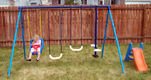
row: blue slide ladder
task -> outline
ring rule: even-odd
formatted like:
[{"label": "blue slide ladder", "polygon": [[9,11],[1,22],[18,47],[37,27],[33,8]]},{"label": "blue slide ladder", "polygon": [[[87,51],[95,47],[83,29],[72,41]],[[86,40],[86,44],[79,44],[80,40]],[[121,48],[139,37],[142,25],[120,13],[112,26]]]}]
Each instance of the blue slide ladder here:
[{"label": "blue slide ladder", "polygon": [[[130,43],[126,54],[124,62],[125,61],[134,60],[134,59],[129,56],[133,56],[132,49],[133,51],[133,47],[132,43]],[[143,41],[142,43],[141,41],[139,49],[140,47],[143,51]]]}]

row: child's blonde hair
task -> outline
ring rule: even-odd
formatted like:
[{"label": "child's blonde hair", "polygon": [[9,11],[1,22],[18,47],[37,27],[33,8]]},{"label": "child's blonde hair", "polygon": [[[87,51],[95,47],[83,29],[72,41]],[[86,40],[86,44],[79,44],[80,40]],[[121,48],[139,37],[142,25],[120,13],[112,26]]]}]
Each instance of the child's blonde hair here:
[{"label": "child's blonde hair", "polygon": [[39,37],[36,33],[33,37],[34,42],[35,41],[39,40]]}]

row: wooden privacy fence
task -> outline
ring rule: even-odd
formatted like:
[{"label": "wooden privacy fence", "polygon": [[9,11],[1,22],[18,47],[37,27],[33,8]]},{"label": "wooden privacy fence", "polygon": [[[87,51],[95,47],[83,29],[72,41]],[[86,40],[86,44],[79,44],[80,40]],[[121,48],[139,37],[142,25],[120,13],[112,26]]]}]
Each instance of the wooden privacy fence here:
[{"label": "wooden privacy fence", "polygon": [[[62,16],[62,32],[63,44],[70,44],[70,8],[66,8],[66,9],[25,9],[21,12],[23,12],[23,17],[24,25],[23,23],[24,28],[25,40],[25,45],[29,47],[29,42],[33,35],[37,34],[44,39],[44,44],[48,46],[49,36],[49,30],[50,32],[50,36],[51,40],[50,41],[51,45],[59,45],[60,43],[60,34],[61,36],[60,29],[60,17],[61,19],[60,12],[61,10],[63,11]],[[151,5],[144,5],[140,4],[142,5],[115,5],[111,6],[111,11],[113,18],[117,35],[119,40],[119,43],[127,43],[131,42],[136,43],[145,42],[151,42]],[[11,47],[13,43],[14,36],[16,25],[17,20],[18,12],[19,11],[17,7],[1,7],[0,10],[0,46],[3,47]],[[89,44],[94,43],[95,17],[95,9],[93,8],[82,8],[82,32],[83,44]],[[71,31],[71,39],[72,44],[80,44],[81,42],[81,17],[80,8],[72,8]],[[97,19],[98,25],[97,23],[98,28],[97,32],[98,32],[97,44],[102,44],[105,31],[106,18],[107,14],[107,8],[98,8]],[[114,36],[111,24],[111,20],[109,19],[107,34],[109,36],[114,37]],[[22,35],[21,27],[21,23],[20,21],[17,34],[17,38],[21,37]],[[115,40],[110,39],[106,38],[106,44],[115,43]],[[17,41],[15,46],[23,46],[22,39],[21,39]],[[48,28],[48,22],[50,25],[50,31]],[[49,14],[48,13],[49,10]]]}]

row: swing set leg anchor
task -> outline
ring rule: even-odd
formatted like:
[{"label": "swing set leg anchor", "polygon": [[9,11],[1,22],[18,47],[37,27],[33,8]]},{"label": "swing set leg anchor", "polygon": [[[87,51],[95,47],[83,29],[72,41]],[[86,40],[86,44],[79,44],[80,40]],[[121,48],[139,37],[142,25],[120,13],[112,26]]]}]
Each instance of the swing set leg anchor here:
[{"label": "swing set leg anchor", "polygon": [[97,55],[91,55],[95,58],[100,57]]}]

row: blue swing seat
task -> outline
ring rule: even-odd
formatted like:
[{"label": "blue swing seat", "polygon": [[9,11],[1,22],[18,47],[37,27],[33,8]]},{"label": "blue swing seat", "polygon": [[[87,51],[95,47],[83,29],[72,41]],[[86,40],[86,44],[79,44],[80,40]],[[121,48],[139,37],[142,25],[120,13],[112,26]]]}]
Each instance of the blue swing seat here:
[{"label": "blue swing seat", "polygon": [[[42,38],[38,38],[41,40],[41,45],[40,52],[41,54],[44,46],[44,42]],[[29,51],[31,51],[32,46],[31,45],[33,41],[33,39],[31,39],[30,43],[30,47]],[[32,55],[35,55],[35,52],[33,52]],[[38,55],[38,52],[36,52],[36,55]]]}]

